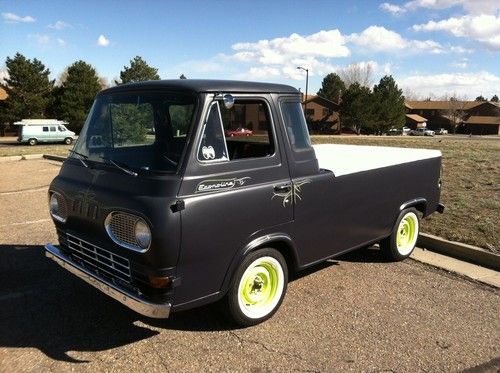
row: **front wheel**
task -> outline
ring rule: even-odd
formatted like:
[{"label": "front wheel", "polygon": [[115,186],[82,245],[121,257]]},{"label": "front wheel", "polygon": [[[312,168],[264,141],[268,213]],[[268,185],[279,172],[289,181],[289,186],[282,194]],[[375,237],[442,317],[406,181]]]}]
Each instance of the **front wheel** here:
[{"label": "front wheel", "polygon": [[234,276],[227,295],[228,309],[230,315],[236,323],[242,326],[249,326],[257,324],[270,318],[277,310],[281,304],[285,295],[288,281],[288,271],[286,262],[282,255],[277,250],[268,248],[259,250],[251,253],[245,258],[238,268]]},{"label": "front wheel", "polygon": [[64,142],[67,146],[68,145],[72,144],[73,140],[74,139],[67,137],[69,138],[65,138]]},{"label": "front wheel", "polygon": [[416,245],[418,237],[420,225],[420,222],[417,210],[414,208],[410,208],[402,211],[398,218],[390,236],[380,242],[380,247],[384,254],[390,259],[396,261],[400,261],[410,256]]},{"label": "front wheel", "polygon": [[33,146],[37,144],[38,142],[35,138],[31,138],[28,140],[28,144],[31,146]]}]

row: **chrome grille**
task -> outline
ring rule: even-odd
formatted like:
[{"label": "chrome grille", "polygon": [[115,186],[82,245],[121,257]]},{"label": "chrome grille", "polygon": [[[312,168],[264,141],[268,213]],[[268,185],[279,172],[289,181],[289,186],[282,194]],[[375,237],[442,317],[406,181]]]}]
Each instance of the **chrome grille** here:
[{"label": "chrome grille", "polygon": [[116,212],[112,214],[111,220],[109,224],[111,232],[115,238],[130,245],[137,246],[135,235],[135,226],[139,218],[136,216],[129,214],[120,212]]},{"label": "chrome grille", "polygon": [[131,283],[131,278],[130,263],[128,259],[110,252],[68,233],[66,235],[66,245],[70,250],[71,254],[78,259],[84,262],[85,266],[99,273],[115,279],[117,278],[128,283]]}]

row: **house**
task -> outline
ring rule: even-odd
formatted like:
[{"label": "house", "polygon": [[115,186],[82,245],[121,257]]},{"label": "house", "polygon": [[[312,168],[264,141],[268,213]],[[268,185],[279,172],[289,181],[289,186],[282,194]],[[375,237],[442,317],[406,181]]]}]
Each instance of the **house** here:
[{"label": "house", "polygon": [[308,95],[308,99],[303,102],[306,111],[305,114],[311,132],[321,134],[336,133],[340,133],[339,103],[334,102],[320,96]]},{"label": "house", "polygon": [[426,118],[427,128],[437,130],[443,127],[452,133],[455,126],[458,132],[481,135],[492,134],[499,134],[498,118],[500,117],[500,107],[498,103],[487,101],[405,101],[405,107],[407,114],[407,124],[414,124],[408,115],[417,115],[421,117]]},{"label": "house", "polygon": [[426,128],[427,126],[427,119],[417,114],[406,114],[406,127],[410,128],[414,130],[418,128]]}]

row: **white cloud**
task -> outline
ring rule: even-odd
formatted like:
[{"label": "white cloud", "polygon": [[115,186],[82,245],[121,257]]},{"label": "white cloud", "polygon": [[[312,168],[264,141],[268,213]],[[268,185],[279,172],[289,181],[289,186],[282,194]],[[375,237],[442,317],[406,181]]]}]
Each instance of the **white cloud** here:
[{"label": "white cloud", "polygon": [[379,8],[384,11],[388,12],[394,15],[399,15],[406,12],[407,10],[406,8],[395,4],[391,4],[386,2],[381,4],[380,4]]},{"label": "white cloud", "polygon": [[0,83],[4,83],[6,81],[4,80],[9,78],[9,74],[7,68],[4,68],[0,69]]},{"label": "white cloud", "polygon": [[458,18],[453,17],[445,20],[437,21],[430,21],[425,24],[415,25],[412,27],[414,31],[445,31],[457,37],[463,37],[472,39],[480,43],[490,50],[500,50],[500,17],[492,15],[471,16],[469,15]]},{"label": "white cloud", "polygon": [[459,6],[463,8],[467,12],[473,14],[495,14],[500,8],[500,2],[496,0],[415,0],[406,2],[403,6],[389,3],[384,3],[379,6],[381,10],[397,15],[404,13],[407,11],[415,11],[420,8],[438,10]]},{"label": "white cloud", "polygon": [[9,23],[29,23],[34,22],[37,20],[33,17],[28,15],[29,16],[20,16],[13,13],[7,12],[3,13],[2,12],[2,16],[5,21]]},{"label": "white cloud", "polygon": [[46,45],[50,43],[50,39],[51,40],[49,35],[41,34],[29,34],[28,37],[30,40],[34,40],[37,43],[41,45]]},{"label": "white cloud", "polygon": [[421,75],[420,74],[404,77],[398,79],[398,85],[409,89],[422,96],[431,94],[435,97],[443,96],[447,93],[453,92],[460,96],[475,97],[481,94],[489,96],[497,94],[497,87],[500,86],[500,77],[485,71],[481,71],[474,73],[449,73]]},{"label": "white cloud", "polygon": [[103,35],[102,34],[98,37],[97,44],[98,46],[107,47],[110,43],[109,39],[108,39]]},{"label": "white cloud", "polygon": [[49,24],[48,27],[52,29],[58,30],[62,30],[66,28],[69,28],[73,27],[68,23],[63,21],[58,20],[53,24]]},{"label": "white cloud", "polygon": [[444,52],[444,48],[437,42],[430,40],[421,41],[419,40],[409,40],[404,38],[399,34],[382,26],[373,25],[368,27],[360,33],[354,33],[346,37],[346,40],[366,49],[377,52],[382,52],[399,51],[403,50],[436,53],[440,53]]},{"label": "white cloud", "polygon": [[66,42],[65,40],[61,38],[57,38],[57,43],[62,47],[66,46]]}]

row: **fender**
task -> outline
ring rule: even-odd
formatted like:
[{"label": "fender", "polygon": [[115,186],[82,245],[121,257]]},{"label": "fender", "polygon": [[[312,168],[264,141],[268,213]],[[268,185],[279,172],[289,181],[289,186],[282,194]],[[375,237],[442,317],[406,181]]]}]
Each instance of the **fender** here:
[{"label": "fender", "polygon": [[416,207],[419,211],[423,213],[424,216],[427,216],[427,200],[424,198],[417,198],[406,202],[401,205],[399,209],[399,213],[405,209],[412,207]]},{"label": "fender", "polygon": [[290,236],[284,233],[271,233],[256,238],[246,244],[243,248],[236,252],[226,273],[219,293],[223,296],[227,292],[233,275],[244,258],[251,252],[261,247],[270,246],[275,246],[278,242],[284,248],[285,252],[282,250],[278,250],[283,253],[285,257],[293,260],[293,264],[291,269],[298,269],[298,253],[296,245]]}]

